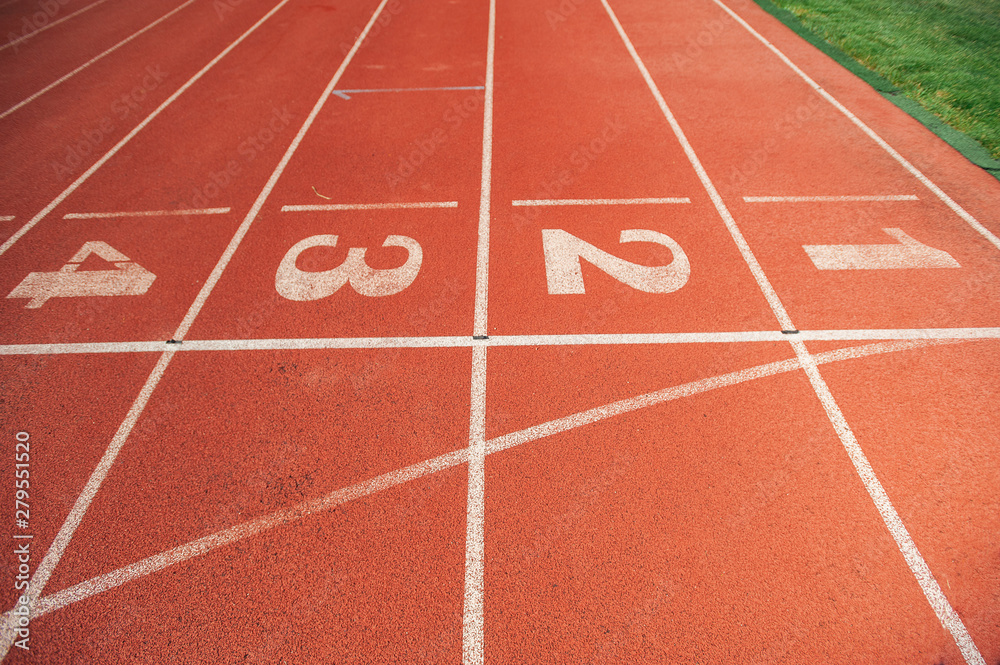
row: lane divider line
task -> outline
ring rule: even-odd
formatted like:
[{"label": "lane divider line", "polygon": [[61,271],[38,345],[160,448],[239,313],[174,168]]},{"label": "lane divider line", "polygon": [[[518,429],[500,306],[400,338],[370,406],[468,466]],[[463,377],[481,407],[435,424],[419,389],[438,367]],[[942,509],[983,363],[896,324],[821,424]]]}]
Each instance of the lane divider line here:
[{"label": "lane divider line", "polygon": [[[31,576],[25,595],[29,598],[28,606],[31,617],[36,617],[35,607],[47,583],[98,491],[106,478],[133,428],[174,356],[174,352],[166,351],[161,356],[132,405],[98,464],[92,473],[39,565]],[[0,631],[0,662],[5,658],[16,638],[16,618],[11,611],[5,614]]]},{"label": "lane divider line", "polygon": [[230,212],[231,208],[227,207],[223,208],[190,209],[172,210],[137,211],[129,212],[108,212],[86,213],[70,213],[63,216],[63,219],[73,219],[77,220],[86,219],[98,219],[132,217],[169,216],[206,215],[225,214]]},{"label": "lane divider line", "polygon": [[493,114],[494,84],[495,26],[496,0],[490,0],[484,96],[483,135],[481,174],[481,193],[479,210],[475,302],[473,336],[483,338],[487,336],[488,281],[489,271],[489,246],[491,200]]},{"label": "lane divider line", "polygon": [[482,151],[473,326],[472,371],[470,393],[470,425],[468,463],[465,569],[463,603],[462,638],[463,665],[482,665],[484,661],[484,587],[485,454],[486,366],[488,329],[487,325],[491,206],[494,80],[496,26],[496,0],[490,0],[489,8],[484,86]]},{"label": "lane divider line", "polygon": [[796,329],[780,300],[723,200],[693,149],[672,112],[666,103],[651,75],[622,26],[607,0],[600,0],[614,26],[679,142],[692,166],[748,266],[752,274],[783,330],[792,330]]},{"label": "lane divider line", "polygon": [[485,497],[485,460],[487,453],[485,427],[487,346],[473,346],[470,412],[470,431],[468,453],[468,482],[466,528],[466,545],[463,612],[463,665],[481,665],[484,660],[484,620],[483,603]]},{"label": "lane divider line", "polygon": [[24,225],[0,246],[0,255],[2,255],[22,237],[83,184],[138,134],[143,129],[226,56],[286,4],[290,0],[282,0],[238,38],[228,46],[165,100],[133,129],[72,183],[50,203]]},{"label": "lane divider line", "polygon": [[97,1],[53,22],[48,23],[28,34],[9,41],[0,47],[0,51],[13,47],[34,37],[44,31],[54,27],[106,2],[108,0],[97,0]]},{"label": "lane divider line", "polygon": [[632,205],[655,204],[683,204],[692,202],[686,197],[668,197],[666,198],[634,198],[612,199],[551,199],[517,200],[512,201],[512,205],[518,207],[541,206],[576,205]]},{"label": "lane divider line", "polygon": [[[747,331],[743,332],[694,333],[524,335],[496,336],[483,340],[462,336],[359,338],[316,338],[185,340],[182,344],[170,345],[165,341],[34,344],[16,344],[0,345],[0,356],[83,354],[140,353],[172,351],[220,352],[277,350],[382,349],[409,348],[469,348],[479,346],[496,347],[547,346],[604,346],[787,342],[784,331]],[[941,340],[1000,340],[1000,328],[950,328],[946,329],[879,330],[833,330],[797,331],[796,338],[803,341]]]},{"label": "lane divider line", "polygon": [[484,90],[484,86],[448,86],[444,87],[433,87],[399,88],[369,89],[337,90],[332,91],[331,94],[345,100],[350,100],[350,94],[389,93],[420,92],[443,91],[467,91]]},{"label": "lane divider line", "polygon": [[[389,0],[382,0],[320,96],[258,196],[200,291],[192,305],[173,336],[174,340],[182,340],[188,331],[246,235],[282,174],[335,87],[341,78]],[[281,4],[289,1],[283,0]]]},{"label": "lane divider line", "polygon": [[900,201],[916,201],[920,199],[915,195],[860,195],[854,196],[848,195],[846,196],[744,196],[743,201],[750,203],[796,202],[856,202],[873,201],[877,202]]},{"label": "lane divider line", "polygon": [[78,67],[27,98],[16,104],[0,114],[0,119],[4,118],[81,72],[134,39],[143,34],[181,10],[190,5],[197,0],[187,0],[187,1],[128,37]]},{"label": "lane divider line", "polygon": [[403,209],[438,208],[458,208],[458,201],[450,201],[448,202],[425,202],[391,203],[349,204],[326,204],[304,205],[286,205],[281,207],[281,212],[333,211],[358,210]]},{"label": "lane divider line", "polygon": [[[332,492],[324,496],[246,522],[173,548],[39,599],[33,616],[41,616],[210,552],[224,546],[299,520],[343,504],[468,462],[473,454],[470,447],[451,452]],[[486,441],[486,456],[608,418],[666,402],[758,379],[799,370],[802,366],[799,358],[792,358],[675,386],[568,416]],[[880,343],[822,353],[812,357],[818,365],[955,342],[919,340],[915,341]],[[485,375],[485,354],[481,372]]]},{"label": "lane divider line", "polygon": [[1000,239],[951,198],[924,174],[914,166],[867,125],[796,65],[781,51],[720,0],[712,0],[716,4],[732,17],[780,59],[814,90],[840,111],[854,124],[886,151],[894,159],[936,195],[940,200],[957,214],[984,238],[998,249],[1000,249]]},{"label": "lane divider line", "polygon": [[818,362],[808,351],[802,341],[791,341],[792,346],[829,419],[858,474],[911,571],[943,627],[949,632],[969,665],[987,665],[961,619],[948,600],[898,514],[818,369]]}]

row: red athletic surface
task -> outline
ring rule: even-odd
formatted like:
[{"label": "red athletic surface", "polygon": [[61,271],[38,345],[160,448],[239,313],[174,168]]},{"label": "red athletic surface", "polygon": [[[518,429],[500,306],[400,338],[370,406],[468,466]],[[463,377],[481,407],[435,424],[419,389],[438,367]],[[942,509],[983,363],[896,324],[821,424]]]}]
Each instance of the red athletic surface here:
[{"label": "red athletic surface", "polygon": [[[804,342],[815,358],[852,348],[869,355],[820,363],[820,373],[886,494],[974,647],[965,654],[936,614],[879,512],[807,374],[798,367],[720,387],[698,382],[797,357],[771,307],[600,0],[496,0],[487,322],[485,397],[476,395],[474,351],[489,5],[488,0],[391,0],[300,143],[292,142],[379,3],[290,0],[151,121],[0,256],[0,289],[6,297],[32,272],[58,272],[86,242],[104,242],[157,276],[144,296],[54,297],[35,309],[23,298],[0,298],[0,417],[4,430],[0,499],[10,512],[0,564],[0,600],[14,608],[18,534],[30,533],[34,574],[120,428],[129,433],[40,593],[40,602],[78,595],[30,621],[30,651],[11,646],[6,663],[459,663],[539,663],[1000,663],[1000,346],[1000,251],[712,0],[608,0],[799,333],[833,330],[831,340]],[[0,121],[0,218],[0,242],[8,240],[185,83],[276,6],[276,0],[199,0]],[[1000,234],[1000,184],[748,0],[728,5],[993,234]],[[183,3],[110,0],[0,52],[0,114]],[[670,294],[641,293],[584,261],[585,294],[550,295],[541,236],[557,228],[629,262],[659,267],[677,258],[659,244],[618,242],[623,229],[657,230],[681,245],[692,267],[687,284]],[[489,453],[485,461],[482,634],[462,630],[469,615],[470,464],[461,459],[482,414],[486,441],[684,383],[703,390]],[[373,269],[393,269],[407,261],[406,249],[380,246],[390,234],[414,239],[424,254],[417,280],[394,296],[362,296],[349,285],[318,301],[290,301],[275,290],[276,270],[293,244],[315,235],[337,235],[337,246],[307,249],[296,264],[303,271],[333,270],[357,247]],[[960,269],[818,271],[802,246],[891,244],[883,228],[897,228],[958,261]],[[31,436],[30,530],[15,527],[15,434]],[[202,539],[238,532],[278,514],[278,523],[146,572],[127,572]],[[249,213],[252,223],[187,331],[179,327]],[[0,3],[0,47],[40,8],[34,0]],[[687,203],[516,207],[520,200],[670,198]],[[918,200],[756,203],[742,197],[916,195]],[[231,208],[226,214],[63,219],[65,214]],[[281,211],[287,205],[448,203],[421,209]],[[888,330],[912,330],[936,343],[869,352]],[[345,489],[361,492],[304,516],[289,513]],[[90,3],[54,0],[53,22]],[[312,338],[320,348],[247,349],[242,344],[301,345]],[[629,334],[700,333],[676,343]],[[713,333],[771,334],[768,340],[736,341]],[[260,196],[285,154],[291,156],[267,197]],[[443,456],[448,461],[432,474],[412,466]],[[360,338],[383,338],[379,348],[347,348]],[[123,583],[79,595],[111,574]],[[370,491],[368,480],[415,474]],[[78,270],[113,268],[93,255]],[[524,336],[606,335],[587,339]]]}]

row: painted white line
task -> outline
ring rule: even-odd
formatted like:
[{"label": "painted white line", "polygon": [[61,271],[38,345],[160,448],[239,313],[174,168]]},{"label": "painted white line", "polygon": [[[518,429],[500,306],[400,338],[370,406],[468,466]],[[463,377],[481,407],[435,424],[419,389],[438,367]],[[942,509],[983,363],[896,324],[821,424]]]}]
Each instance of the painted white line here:
[{"label": "painted white line", "polygon": [[869,201],[878,202],[901,201],[916,201],[920,199],[915,195],[860,195],[856,196],[744,196],[743,201],[751,203],[801,202],[862,202]]},{"label": "painted white line", "polygon": [[468,91],[483,90],[485,86],[450,86],[446,87],[434,87],[400,88],[370,89],[335,90],[330,93],[348,101],[351,94],[384,93],[426,92],[433,91]]},{"label": "painted white line", "polygon": [[470,421],[470,432],[468,452],[468,491],[467,498],[465,579],[463,613],[463,665],[477,665],[483,663],[484,655],[483,648],[484,626],[483,603],[485,490],[485,465],[486,449],[485,420],[487,348],[483,346],[473,346]]},{"label": "painted white line", "polygon": [[0,222],[2,222],[11,221],[15,219],[15,216],[10,215],[12,216],[0,216]]},{"label": "painted white line", "polygon": [[[310,500],[190,542],[39,599],[35,606],[34,617],[40,616],[209,552],[220,547],[293,522],[345,503],[470,461],[471,448],[455,451],[330,493],[318,499]],[[604,418],[593,418],[600,407],[531,428],[492,439],[486,442],[486,454],[497,452],[569,429],[563,422],[572,419],[580,426],[636,410],[638,403],[649,406],[758,378],[794,371],[801,367],[800,361],[796,358],[759,366],[670,388],[612,404],[619,409],[603,410]],[[822,364],[929,346],[943,342],[918,341],[881,343],[827,352],[814,356],[814,362]],[[469,422],[478,432],[481,419],[477,417]],[[12,618],[9,611],[4,617],[5,622]]]},{"label": "painted white line", "polygon": [[950,604],[888,497],[827,385],[819,372],[817,360],[811,356],[802,342],[791,343],[820,401],[863,483],[903,556],[942,625],[950,632],[968,665],[985,665],[985,661],[973,641],[961,619]]},{"label": "painted white line", "polygon": [[458,201],[448,202],[421,202],[399,203],[353,204],[326,204],[304,205],[286,205],[281,207],[281,212],[333,211],[356,210],[399,209],[442,208],[458,208]]},{"label": "painted white line", "polygon": [[784,54],[753,28],[741,17],[719,0],[712,0],[730,15],[778,57],[812,88],[840,111],[853,123],[880,146],[900,164],[990,243],[1000,250],[1000,239],[990,231],[953,200],[949,196],[848,109],[820,86]]},{"label": "painted white line", "polygon": [[607,0],[601,0],[604,7],[619,35],[678,140],[691,164],[753,275],[783,330],[795,330],[794,325],[731,214],[708,175],[654,81],[651,75],[637,52]]},{"label": "painted white line", "polygon": [[237,46],[254,32],[290,0],[283,0],[279,3],[186,82],[134,128],[42,210],[17,231],[0,246],[0,256],[4,253],[62,202],[82,185],[99,169],[125,146],[144,128]]},{"label": "painted white line", "polygon": [[195,0],[189,0],[113,46],[27,98],[16,104],[0,114],[0,119],[4,118],[61,84],[144,33],[151,29],[177,12],[192,4]]},{"label": "painted white line", "polygon": [[[382,0],[329,82],[274,170],[204,285],[174,335],[174,339],[182,340],[193,323],[242,241],[301,142],[323,107],[331,92],[335,87],[389,0]],[[279,7],[289,1],[283,0]]]},{"label": "painted white line", "polygon": [[76,213],[70,213],[63,216],[63,219],[93,219],[158,216],[212,215],[229,213],[232,210],[228,208],[189,209],[179,210],[166,210],[123,212]]},{"label": "painted white line", "polygon": [[[98,464],[92,473],[41,562],[31,577],[26,593],[33,616],[35,603],[41,595],[48,581],[94,498],[108,474],[129,435],[174,356],[173,352],[169,351],[162,354]],[[9,611],[4,617],[0,634],[0,661],[6,656],[15,639],[15,619]]]},{"label": "painted white line", "polygon": [[670,197],[666,198],[635,198],[613,199],[549,199],[527,200],[512,200],[512,205],[517,207],[540,206],[579,205],[632,205],[655,204],[682,204],[691,202],[689,198],[683,197]]},{"label": "painted white line", "polygon": [[[106,2],[108,0],[97,0],[97,1],[53,22],[48,23],[28,34],[20,36],[15,39],[9,39],[8,42],[0,47],[0,51],[10,48],[27,41],[44,31],[54,27]],[[9,36],[15,36],[12,31]],[[36,14],[45,12],[35,12]]]},{"label": "painted white line", "polygon": [[[494,336],[485,341],[462,336],[362,338],[311,338],[224,340],[186,340],[181,344],[170,344],[163,341],[0,345],[0,356],[83,354],[140,353],[172,351],[217,352],[273,350],[433,348],[559,346],[599,346],[787,342],[791,338],[776,330],[721,333],[601,334]],[[883,330],[846,330],[800,331],[793,339],[804,341],[938,340],[1000,339],[1000,328],[948,328],[943,329]]]},{"label": "painted white line", "polygon": [[0,345],[0,356],[15,355],[42,355],[87,354],[131,353],[144,352],[163,352],[172,349],[164,342],[114,342],[110,343],[81,343],[59,344],[26,344]]},{"label": "painted white line", "polygon": [[249,521],[174,548],[103,575],[78,584],[43,598],[36,604],[33,617],[41,616],[177,564],[202,555],[223,546],[322,512],[343,504],[459,465],[467,460],[467,450],[462,449],[332,492],[321,498],[304,502],[290,508]]},{"label": "painted white line", "polygon": [[476,283],[473,335],[477,337],[487,337],[488,280],[489,274],[489,244],[491,197],[492,151],[494,82],[495,26],[496,0],[490,0],[484,98],[483,142],[481,172],[481,198],[479,207]]}]

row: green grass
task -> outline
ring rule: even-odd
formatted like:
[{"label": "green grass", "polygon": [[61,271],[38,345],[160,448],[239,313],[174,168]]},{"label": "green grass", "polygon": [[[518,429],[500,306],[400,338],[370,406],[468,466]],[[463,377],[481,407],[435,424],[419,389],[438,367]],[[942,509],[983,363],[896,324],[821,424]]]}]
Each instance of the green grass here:
[{"label": "green grass", "polygon": [[776,5],[793,13],[801,23],[898,87],[908,96],[948,124],[978,141],[996,158],[1000,158],[1000,0],[772,0]]}]

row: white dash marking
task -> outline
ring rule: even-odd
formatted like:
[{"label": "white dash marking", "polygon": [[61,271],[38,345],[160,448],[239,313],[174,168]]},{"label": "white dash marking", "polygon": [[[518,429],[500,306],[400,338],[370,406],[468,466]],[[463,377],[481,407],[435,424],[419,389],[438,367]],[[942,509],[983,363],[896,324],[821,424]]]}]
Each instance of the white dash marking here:
[{"label": "white dash marking", "polygon": [[10,215],[12,216],[0,216],[0,222],[2,222],[11,221],[15,219],[15,216]]},{"label": "white dash marking", "polygon": [[93,219],[114,218],[137,217],[168,216],[207,215],[225,214],[230,212],[232,208],[224,208],[189,209],[177,210],[159,210],[149,211],[115,212],[77,213],[70,213],[63,216],[63,219]]},{"label": "white dash marking", "polygon": [[325,204],[303,205],[286,205],[281,207],[281,212],[335,211],[358,210],[403,209],[442,208],[458,208],[458,201],[451,201],[447,202],[419,202],[352,204]]},{"label": "white dash marking", "polygon": [[669,197],[665,198],[632,198],[610,199],[545,199],[523,200],[513,200],[512,205],[517,207],[540,206],[558,206],[565,205],[569,206],[582,205],[633,205],[656,204],[683,204],[692,202],[686,197]]},{"label": "white dash marking", "polygon": [[845,195],[843,196],[744,196],[743,201],[751,203],[803,202],[865,202],[916,201],[920,198],[915,195]]},{"label": "white dash marking", "polygon": [[189,0],[146,26],[70,72],[0,114],[0,120],[31,102],[100,60],[170,17],[177,12],[192,4],[195,0]]},{"label": "white dash marking", "polygon": [[985,661],[973,641],[961,619],[950,604],[895,509],[818,369],[816,360],[811,356],[801,341],[791,341],[792,345],[816,393],[856,470],[899,549],[943,627],[950,632],[968,665],[985,665]]}]

